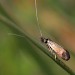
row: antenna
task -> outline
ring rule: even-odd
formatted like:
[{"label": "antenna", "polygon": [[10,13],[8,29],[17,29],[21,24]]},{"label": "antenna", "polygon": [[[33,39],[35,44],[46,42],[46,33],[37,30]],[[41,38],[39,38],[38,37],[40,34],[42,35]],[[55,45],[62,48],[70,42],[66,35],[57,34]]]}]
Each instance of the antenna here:
[{"label": "antenna", "polygon": [[41,36],[42,36],[42,31],[41,31],[39,22],[38,15],[37,7],[37,3],[36,0],[35,1],[35,6],[36,16],[38,28]]},{"label": "antenna", "polygon": [[[41,36],[42,38],[42,33],[39,22],[38,17],[37,5],[37,4],[36,0],[35,1],[35,7],[36,17],[38,28]],[[25,37],[17,34],[8,33],[8,35],[13,35],[21,37]]]},{"label": "antenna", "polygon": [[9,33],[8,33],[8,35],[13,35],[21,37],[25,37],[17,34]]}]

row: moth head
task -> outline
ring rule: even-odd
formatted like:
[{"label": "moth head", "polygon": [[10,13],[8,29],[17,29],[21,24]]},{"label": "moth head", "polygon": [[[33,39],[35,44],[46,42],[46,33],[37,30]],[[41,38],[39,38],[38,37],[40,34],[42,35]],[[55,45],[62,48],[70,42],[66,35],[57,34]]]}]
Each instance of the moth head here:
[{"label": "moth head", "polygon": [[46,43],[47,43],[48,39],[44,38],[45,37],[41,37],[41,42]]}]

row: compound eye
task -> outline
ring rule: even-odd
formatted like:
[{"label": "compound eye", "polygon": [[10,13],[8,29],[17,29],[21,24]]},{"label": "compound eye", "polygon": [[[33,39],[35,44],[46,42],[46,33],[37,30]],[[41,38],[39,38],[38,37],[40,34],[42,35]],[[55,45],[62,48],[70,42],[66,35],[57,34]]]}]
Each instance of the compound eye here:
[{"label": "compound eye", "polygon": [[44,42],[45,42],[46,39],[42,37],[41,36],[41,41]]},{"label": "compound eye", "polygon": [[49,42],[48,41],[48,39],[45,39],[45,43]]}]

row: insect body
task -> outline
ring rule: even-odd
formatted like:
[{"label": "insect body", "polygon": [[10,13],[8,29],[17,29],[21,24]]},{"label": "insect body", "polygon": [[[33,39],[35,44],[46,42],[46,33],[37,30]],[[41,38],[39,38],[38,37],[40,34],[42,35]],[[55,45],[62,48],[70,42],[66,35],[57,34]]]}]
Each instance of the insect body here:
[{"label": "insect body", "polygon": [[55,59],[56,59],[56,55],[57,55],[63,59],[67,61],[68,60],[70,59],[70,55],[69,52],[56,43],[51,40],[47,39],[42,37],[42,32],[40,28],[38,17],[37,8],[37,4],[36,0],[35,1],[35,11],[36,9],[35,13],[36,11],[36,16],[38,28],[40,33],[41,39],[42,42],[46,44],[50,52],[54,55],[55,55]]},{"label": "insect body", "polygon": [[[55,58],[56,60],[56,55],[57,55],[63,59],[67,61],[68,60],[70,59],[70,55],[69,52],[56,43],[49,39],[43,38],[42,36],[42,32],[40,28],[38,17],[37,13],[37,9],[36,0],[35,1],[36,16],[37,21],[38,25],[37,23],[38,26],[39,32],[40,30],[41,40],[44,44],[45,43],[49,50],[54,56],[55,54]],[[14,35],[22,37],[25,37],[20,35],[9,33],[7,34],[12,35]]]},{"label": "insect body", "polygon": [[55,55],[55,59],[56,58],[56,54],[57,55],[63,59],[67,61],[68,60],[70,59],[70,55],[69,52],[56,43],[49,39],[43,38],[42,36],[41,41],[46,44],[49,50],[49,51]]}]

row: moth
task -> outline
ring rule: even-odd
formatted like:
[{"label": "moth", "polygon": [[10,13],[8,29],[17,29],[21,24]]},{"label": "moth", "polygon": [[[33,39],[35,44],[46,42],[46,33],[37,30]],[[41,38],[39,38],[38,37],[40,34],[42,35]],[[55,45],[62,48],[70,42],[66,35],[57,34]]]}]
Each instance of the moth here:
[{"label": "moth", "polygon": [[51,53],[55,55],[55,59],[56,59],[56,55],[63,59],[64,60],[68,61],[70,59],[70,55],[69,52],[59,45],[51,40],[43,37],[41,37],[41,41],[45,44],[46,44],[46,45]]}]

